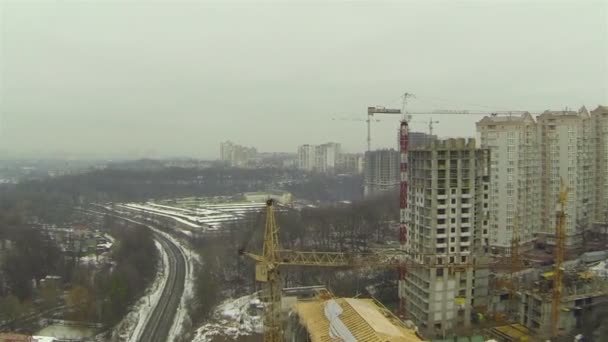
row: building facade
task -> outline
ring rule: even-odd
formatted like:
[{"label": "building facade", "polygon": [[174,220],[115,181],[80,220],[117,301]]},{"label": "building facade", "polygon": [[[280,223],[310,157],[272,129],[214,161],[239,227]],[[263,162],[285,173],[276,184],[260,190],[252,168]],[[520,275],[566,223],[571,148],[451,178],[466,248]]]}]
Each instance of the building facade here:
[{"label": "building facade", "polygon": [[422,132],[410,132],[408,133],[409,139],[409,144],[410,148],[422,147],[426,145],[430,144],[430,142],[437,139],[437,135],[430,135],[426,133]]},{"label": "building facade", "polygon": [[336,172],[340,173],[353,174],[362,174],[364,171],[364,158],[363,154],[357,153],[342,153],[338,156],[338,160],[336,166]]},{"label": "building facade", "polygon": [[450,139],[446,140],[435,140],[428,146],[410,150],[408,158],[409,168],[408,209],[405,214],[408,225],[408,240],[405,246],[409,261],[420,266],[409,267],[405,280],[399,284],[399,297],[406,300],[407,318],[411,320],[423,331],[425,336],[441,336],[447,331],[457,326],[470,326],[472,314],[484,309],[488,301],[488,269],[473,269],[472,263],[487,264],[490,202],[490,150],[476,148],[474,139]]},{"label": "building facade", "polygon": [[595,167],[595,199],[596,207],[594,215],[594,222],[608,222],[608,106],[598,106],[595,110],[591,111],[592,128],[595,145],[596,160]]},{"label": "building facade", "polygon": [[562,180],[569,190],[566,208],[566,217],[565,230],[567,239],[565,245],[573,245],[582,242],[582,231],[590,226],[595,209],[595,178],[596,146],[591,133],[593,129],[592,121],[586,109],[582,108],[579,112],[573,111],[546,111],[538,117],[538,129],[541,147],[541,223],[539,235],[550,244],[554,244],[556,220],[555,210]]},{"label": "building facade", "polygon": [[220,160],[224,162],[233,167],[243,167],[248,165],[252,161],[256,158],[257,154],[257,149],[253,147],[248,147],[239,145],[234,143],[230,141],[220,142]]},{"label": "building facade", "polygon": [[306,144],[299,146],[298,151],[298,168],[304,170],[311,171],[315,169],[316,157],[316,147],[313,145]]},{"label": "building facade", "polygon": [[374,196],[379,194],[397,189],[400,182],[399,166],[400,164],[399,160],[400,156],[399,152],[393,149],[382,149],[384,150],[369,151],[365,153],[364,192],[364,197]]},{"label": "building facade", "polygon": [[488,148],[491,153],[491,194],[492,206],[490,210],[490,243],[493,248],[493,252],[498,254],[509,253],[512,240],[515,234],[519,239],[520,243],[529,245],[534,240],[536,231],[540,225],[540,145],[538,139],[536,121],[528,112],[520,116],[486,117],[477,123],[477,133],[482,148]]},{"label": "building facade", "polygon": [[535,119],[527,113],[519,117],[486,117],[477,123],[477,131],[482,147],[490,148],[492,157],[492,198],[493,202],[490,219],[491,244],[495,253],[508,253],[514,231],[518,232],[520,243],[525,244],[537,238],[549,244],[554,244],[556,203],[562,180],[569,189],[566,224],[567,245],[581,244],[583,231],[597,223],[606,221],[608,201],[608,107],[600,106],[590,113],[584,107],[577,111],[545,111]]},{"label": "building facade", "polygon": [[335,171],[339,158],[341,147],[340,143],[334,143],[331,142],[320,145],[313,145],[307,144],[299,146],[298,151],[298,168],[303,170],[327,173],[332,173]]}]

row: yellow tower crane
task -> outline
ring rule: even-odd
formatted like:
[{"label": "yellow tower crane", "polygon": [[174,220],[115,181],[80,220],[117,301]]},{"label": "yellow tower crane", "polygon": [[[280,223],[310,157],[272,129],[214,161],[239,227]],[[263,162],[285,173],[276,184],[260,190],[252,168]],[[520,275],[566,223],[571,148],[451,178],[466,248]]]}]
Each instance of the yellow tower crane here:
[{"label": "yellow tower crane", "polygon": [[282,284],[279,270],[281,266],[343,267],[387,267],[425,268],[437,266],[447,268],[449,272],[465,272],[469,269],[496,267],[505,268],[511,267],[511,263],[499,264],[453,263],[446,265],[432,265],[407,262],[403,254],[387,253],[354,253],[332,252],[306,252],[282,249],[279,243],[278,234],[279,230],[274,213],[274,201],[270,198],[266,203],[266,220],[262,255],[251,253],[241,249],[239,253],[248,256],[256,262],[256,281],[263,283],[261,299],[265,302],[264,323],[264,342],[283,342],[283,333],[281,315],[281,306]]},{"label": "yellow tower crane", "polygon": [[[510,309],[512,310],[516,310],[516,291],[518,286],[517,279],[517,273],[522,269],[522,263],[519,250],[520,245],[519,224],[518,216],[516,216],[514,222],[511,244],[510,258],[511,264],[510,283],[509,287]],[[518,211],[516,211],[516,215],[518,215]]]},{"label": "yellow tower crane", "polygon": [[565,251],[565,238],[566,208],[568,193],[568,189],[562,179],[560,186],[560,192],[558,198],[558,204],[556,214],[556,236],[555,263],[552,298],[551,322],[552,336],[554,337],[558,335],[559,328],[560,310],[561,298],[563,283],[563,266]]}]

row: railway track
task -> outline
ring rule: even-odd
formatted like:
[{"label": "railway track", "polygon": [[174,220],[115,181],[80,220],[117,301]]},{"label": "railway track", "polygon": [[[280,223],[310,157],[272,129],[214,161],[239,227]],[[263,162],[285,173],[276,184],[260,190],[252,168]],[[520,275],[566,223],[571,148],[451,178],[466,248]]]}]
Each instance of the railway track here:
[{"label": "railway track", "polygon": [[[137,340],[141,342],[166,342],[169,338],[169,333],[173,325],[180,302],[184,291],[186,272],[186,258],[178,246],[173,241],[161,234],[153,227],[146,223],[136,221],[128,217],[119,216],[116,212],[111,215],[119,219],[142,225],[150,229],[153,233],[155,238],[161,245],[167,254],[168,258],[168,277],[158,302],[148,319],[143,330]],[[95,214],[101,214],[100,212],[92,211],[88,212]]]},{"label": "railway track", "polygon": [[186,272],[186,263],[185,258],[180,249],[169,239],[162,235],[155,232],[155,237],[167,253],[169,261],[168,274],[168,278],[159,300],[139,338],[140,342],[163,342],[168,341],[168,336],[174,321],[184,289],[184,284]]}]

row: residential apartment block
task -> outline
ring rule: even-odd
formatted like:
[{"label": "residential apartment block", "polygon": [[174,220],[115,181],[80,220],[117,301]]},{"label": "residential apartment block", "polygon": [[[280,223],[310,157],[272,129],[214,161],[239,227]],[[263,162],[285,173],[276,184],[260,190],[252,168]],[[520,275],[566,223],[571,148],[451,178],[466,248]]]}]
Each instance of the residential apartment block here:
[{"label": "residential apartment block", "polygon": [[364,158],[363,154],[357,153],[342,153],[338,156],[338,160],[336,166],[336,172],[350,174],[362,174],[364,170]]},{"label": "residential apartment block", "polygon": [[477,123],[477,131],[482,147],[490,148],[492,156],[492,205],[490,217],[491,244],[495,253],[508,253],[514,230],[519,232],[520,243],[526,244],[537,238],[550,244],[554,244],[555,224],[555,207],[562,180],[569,189],[566,224],[567,246],[581,243],[583,231],[595,223],[604,221],[608,207],[608,170],[607,156],[608,146],[608,107],[600,106],[590,113],[584,107],[577,111],[545,111],[535,119],[528,113],[518,116],[487,116]]},{"label": "residential apartment block", "polygon": [[236,167],[241,167],[245,166],[256,158],[257,154],[257,150],[253,147],[247,147],[236,144],[230,141],[220,142],[220,160],[226,162],[231,166]]},{"label": "residential apartment block", "polygon": [[339,143],[334,143],[330,142],[320,145],[308,145],[310,144],[301,145],[298,149],[298,168],[309,171],[314,171],[326,173],[330,173],[334,172],[339,158],[341,147]]},{"label": "residential apartment block", "polygon": [[594,217],[594,222],[608,222],[608,106],[599,106],[595,110],[591,111],[592,129],[595,142],[595,151],[596,155],[595,164],[595,199],[596,207]]},{"label": "residential apartment block", "polygon": [[514,232],[518,232],[518,236],[521,244],[531,243],[535,237],[535,233],[540,224],[540,176],[540,147],[535,119],[527,113],[521,116],[496,116],[486,117],[477,123],[477,130],[481,146],[491,150],[491,190],[490,195],[492,205],[490,209],[490,243],[493,247],[495,253],[509,252]]},{"label": "residential apartment block", "polygon": [[408,227],[408,240],[405,247],[411,262],[419,264],[419,267],[409,267],[405,282],[399,283],[399,297],[406,300],[407,315],[423,332],[425,336],[442,336],[444,332],[458,326],[470,326],[472,315],[487,306],[489,269],[473,269],[471,263],[487,264],[487,241],[489,232],[490,194],[490,151],[486,149],[477,149],[475,139],[466,140],[462,139],[435,140],[428,146],[410,149],[408,160],[410,166],[408,196],[409,206],[405,216]]}]

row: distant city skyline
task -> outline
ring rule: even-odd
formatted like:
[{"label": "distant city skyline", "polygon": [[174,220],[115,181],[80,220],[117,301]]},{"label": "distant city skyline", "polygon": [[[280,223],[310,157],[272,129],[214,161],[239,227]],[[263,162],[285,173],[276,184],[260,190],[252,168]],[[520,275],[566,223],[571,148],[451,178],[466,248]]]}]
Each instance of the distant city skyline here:
[{"label": "distant city skyline", "polygon": [[[184,157],[218,159],[217,142],[230,140],[265,151],[295,151],[300,144],[337,140],[348,153],[365,151],[365,122],[331,121],[335,116],[365,119],[366,106],[401,107],[400,94],[408,91],[418,96],[409,102],[412,109],[528,110],[532,112],[608,104],[608,8],[607,2],[569,1],[548,4],[543,1],[509,2],[446,2],[410,1],[390,3],[252,3],[162,2],[132,3],[34,2],[3,1],[0,10],[0,155],[15,156],[105,158]],[[433,129],[438,136],[475,136],[475,123],[481,116],[442,116]],[[398,118],[380,117],[373,127],[373,148],[395,148]],[[413,130],[425,132],[429,116],[414,116]],[[567,25],[539,24],[545,22],[572,22]]]}]

